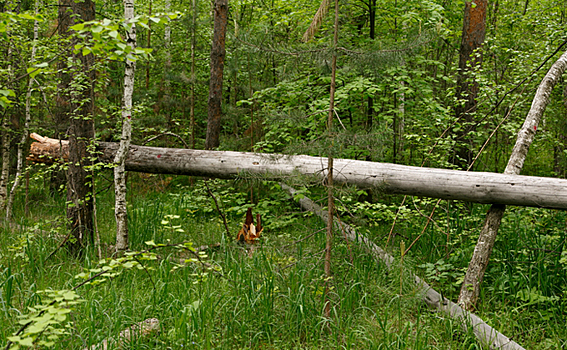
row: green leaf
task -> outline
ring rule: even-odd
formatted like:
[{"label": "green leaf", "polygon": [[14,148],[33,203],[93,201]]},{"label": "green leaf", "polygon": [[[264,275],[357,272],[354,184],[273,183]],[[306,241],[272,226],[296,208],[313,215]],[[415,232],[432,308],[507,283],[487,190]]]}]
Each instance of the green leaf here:
[{"label": "green leaf", "polygon": [[70,29],[76,31],[80,31],[84,29],[85,25],[85,23],[78,23],[78,24],[71,26]]},{"label": "green leaf", "polygon": [[31,337],[27,337],[22,339],[18,342],[19,344],[20,345],[32,347],[33,345],[33,338]]},{"label": "green leaf", "polygon": [[0,89],[0,95],[2,95],[8,97],[15,97],[15,93],[14,91],[10,89],[4,90]]},{"label": "green leaf", "polygon": [[63,298],[66,300],[74,300],[78,298],[78,295],[73,291],[68,291],[63,294]]},{"label": "green leaf", "polygon": [[35,18],[29,14],[27,13],[23,13],[19,15],[20,18],[25,19],[31,20],[35,20]]}]

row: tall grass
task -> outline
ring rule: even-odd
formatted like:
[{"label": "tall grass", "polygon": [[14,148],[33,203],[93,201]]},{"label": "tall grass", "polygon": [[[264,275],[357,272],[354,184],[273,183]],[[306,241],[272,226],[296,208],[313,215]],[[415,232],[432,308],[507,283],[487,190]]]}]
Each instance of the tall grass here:
[{"label": "tall grass", "polygon": [[[256,187],[256,211],[262,212],[266,226],[262,240],[250,254],[250,248],[234,241],[248,203],[248,184],[220,181],[209,184],[227,216],[231,231],[229,236],[200,180],[191,186],[182,179],[175,179],[165,191],[155,191],[150,184],[144,191],[130,191],[129,224],[132,250],[139,251],[147,248],[146,242],[165,243],[194,242],[194,246],[221,243],[220,247],[208,250],[205,262],[223,267],[220,272],[204,271],[201,263],[175,268],[180,257],[178,249],[157,249],[158,259],[144,263],[145,269],[129,269],[102,284],[84,286],[77,290],[83,301],[70,313],[68,333],[53,345],[54,349],[81,349],[116,335],[130,325],[151,317],[160,319],[160,333],[127,344],[133,349],[481,349],[473,335],[462,332],[458,324],[425,308],[407,270],[418,271],[439,290],[455,299],[458,279],[467,263],[484,207],[479,206],[465,207],[454,203],[445,205],[435,217],[436,223],[429,227],[403,262],[406,266],[389,271],[359,247],[344,241],[337,234],[333,256],[333,280],[329,298],[332,303],[331,319],[323,317],[325,285],[322,260],[325,243],[324,224],[316,218],[299,212],[294,203],[269,183]],[[499,330],[530,349],[555,349],[565,345],[565,292],[567,288],[565,266],[561,259],[565,238],[563,213],[531,209],[513,209],[506,217],[484,284],[479,314]],[[64,198],[45,196],[44,205],[35,205],[29,218],[23,215],[23,206],[15,207],[18,220],[29,228],[40,222],[38,227],[52,233],[5,228],[0,235],[0,345],[18,328],[18,316],[27,314],[43,297],[38,291],[49,289],[70,289],[82,280],[75,278],[78,273],[100,266],[95,251],[87,251],[82,259],[71,258],[63,247],[57,251],[65,226],[54,229],[52,224],[64,216]],[[98,216],[103,242],[106,246],[113,243],[113,194],[109,191],[97,194]],[[395,255],[401,239],[408,242],[420,235],[425,219],[411,212],[396,230],[397,234],[390,248]],[[385,220],[363,232],[381,244],[385,242],[390,223]],[[362,230],[370,218],[363,215],[352,221]],[[430,270],[412,267],[432,263]],[[429,203],[421,203],[424,212],[430,211]],[[161,181],[157,177],[145,181]],[[43,190],[38,186],[36,196]]]}]

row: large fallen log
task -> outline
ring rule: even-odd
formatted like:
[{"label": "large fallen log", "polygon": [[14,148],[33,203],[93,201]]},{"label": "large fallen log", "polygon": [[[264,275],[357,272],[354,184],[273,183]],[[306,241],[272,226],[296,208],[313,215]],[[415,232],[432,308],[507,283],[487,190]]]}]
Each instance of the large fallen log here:
[{"label": "large fallen log", "polygon": [[[422,290],[422,299],[424,303],[451,318],[459,322],[462,328],[467,332],[470,328],[481,344],[488,345],[490,349],[509,350],[525,350],[524,348],[489,325],[476,315],[465,310],[455,303],[450,300],[445,298],[420,278],[414,275],[413,277],[416,284]],[[351,227],[346,223],[335,222],[335,229],[338,231],[343,231],[347,239],[360,244],[376,258],[384,263],[388,269],[392,268],[396,259],[363,235],[359,234]],[[310,211],[320,217],[323,221],[327,222],[328,218],[328,213],[310,199],[306,197],[303,197],[298,200],[300,205],[305,211]],[[283,189],[293,196],[298,192],[295,189],[280,182]]]},{"label": "large fallen log", "polygon": [[[385,193],[400,194],[475,202],[563,209],[567,209],[567,180],[552,178],[500,174],[484,172],[472,172],[407,166],[392,164],[343,159],[334,159],[334,180],[339,183],[347,183],[366,188],[377,188]],[[232,178],[240,176],[257,175],[277,179],[300,175],[312,176],[322,181],[326,178],[327,168],[327,158],[300,155],[296,156],[223,151],[210,151],[186,149],[150,147],[131,145],[125,165],[128,171],[213,177],[218,178]],[[68,148],[65,141],[46,138],[33,133],[31,137],[39,142],[32,143],[28,160],[48,163],[58,159],[66,160],[68,156]],[[100,142],[97,146],[99,161],[112,163],[119,144]]]}]

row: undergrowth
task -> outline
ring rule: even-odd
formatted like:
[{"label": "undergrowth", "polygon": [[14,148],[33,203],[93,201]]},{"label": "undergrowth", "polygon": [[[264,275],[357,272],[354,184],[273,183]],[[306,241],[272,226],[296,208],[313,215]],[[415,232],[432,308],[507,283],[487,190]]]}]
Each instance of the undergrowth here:
[{"label": "undergrowth", "polygon": [[[101,191],[97,197],[97,215],[104,259],[98,259],[96,249],[90,247],[81,258],[74,258],[59,246],[65,234],[63,195],[43,193],[42,186],[30,187],[30,196],[43,198],[41,205],[32,205],[30,215],[23,214],[23,207],[15,207],[20,228],[5,227],[0,235],[0,345],[10,339],[24,348],[32,343],[39,348],[82,349],[118,335],[123,329],[148,318],[160,319],[159,332],[123,345],[132,349],[482,349],[472,333],[464,333],[458,323],[425,307],[410,275],[413,271],[454,302],[487,207],[442,201],[426,230],[422,230],[436,201],[411,198],[399,213],[393,235],[388,234],[401,199],[345,188],[338,192],[340,217],[398,257],[401,243],[407,247],[419,237],[404,260],[404,268],[388,269],[358,246],[343,240],[337,231],[333,253],[333,276],[329,298],[332,304],[331,319],[323,318],[325,282],[322,258],[325,245],[324,223],[310,214],[301,212],[295,201],[272,182],[210,181],[209,185],[227,219],[229,234],[202,180],[131,175],[129,201],[130,254],[122,258],[112,257],[113,229],[113,191]],[[567,346],[566,316],[567,266],[564,212],[525,208],[512,208],[507,212],[487,271],[477,314],[487,322],[528,349],[557,349]],[[261,242],[252,248],[234,241],[248,207],[261,214],[265,228]],[[323,198],[315,186],[300,192],[315,200]],[[39,324],[14,338],[22,324],[33,321]],[[192,249],[203,246],[201,254]]]}]

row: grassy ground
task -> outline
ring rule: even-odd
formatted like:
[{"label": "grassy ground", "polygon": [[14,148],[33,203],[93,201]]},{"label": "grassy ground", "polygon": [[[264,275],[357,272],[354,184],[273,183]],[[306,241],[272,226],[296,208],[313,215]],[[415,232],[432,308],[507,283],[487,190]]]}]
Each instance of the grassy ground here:
[{"label": "grassy ground", "polygon": [[[409,271],[416,271],[441,292],[456,301],[459,281],[470,257],[486,207],[443,202],[432,223],[417,242],[405,261],[406,266],[389,272],[357,246],[346,243],[337,235],[333,252],[333,276],[331,293],[332,315],[330,319],[323,318],[325,281],[323,271],[324,225],[319,219],[299,211],[297,204],[272,183],[254,184],[255,211],[263,215],[265,226],[264,237],[253,252],[234,241],[250,199],[250,184],[242,182],[211,181],[209,185],[227,216],[230,232],[229,236],[201,180],[191,185],[187,179],[131,174],[129,202],[130,236],[133,252],[148,249],[147,242],[170,245],[190,241],[196,246],[220,243],[220,247],[206,251],[203,262],[217,269],[207,269],[198,261],[179,266],[180,258],[192,258],[190,254],[174,247],[154,247],[153,256],[145,255],[129,261],[135,267],[106,260],[101,262],[93,248],[80,259],[69,256],[65,249],[57,250],[64,228],[55,228],[65,214],[62,197],[48,195],[40,181],[32,181],[30,197],[34,201],[29,215],[23,215],[23,204],[16,207],[16,222],[50,232],[4,229],[0,236],[0,345],[19,328],[19,320],[28,320],[34,308],[47,302],[46,290],[69,290],[83,281],[102,267],[111,268],[116,276],[77,288],[76,293],[80,300],[65,317],[54,323],[36,339],[36,343],[61,329],[66,330],[53,341],[53,349],[81,349],[116,335],[130,325],[152,317],[160,320],[160,330],[124,346],[133,349],[482,349],[473,336],[462,332],[458,324],[426,308],[420,301],[419,294],[409,278]],[[482,299],[477,313],[487,322],[528,349],[559,349],[567,346],[566,307],[565,214],[560,212],[512,208],[505,219],[484,284]],[[344,191],[340,194],[342,214],[363,233],[384,247],[399,198],[374,198],[374,203],[359,204],[359,193]],[[432,202],[421,200],[407,206],[388,248],[396,255],[401,239],[408,244],[419,236],[426,221],[419,213],[431,213]],[[97,194],[98,221],[105,257],[110,256],[113,233],[113,194],[111,190]],[[316,193],[310,193],[312,199],[322,198]]]}]

